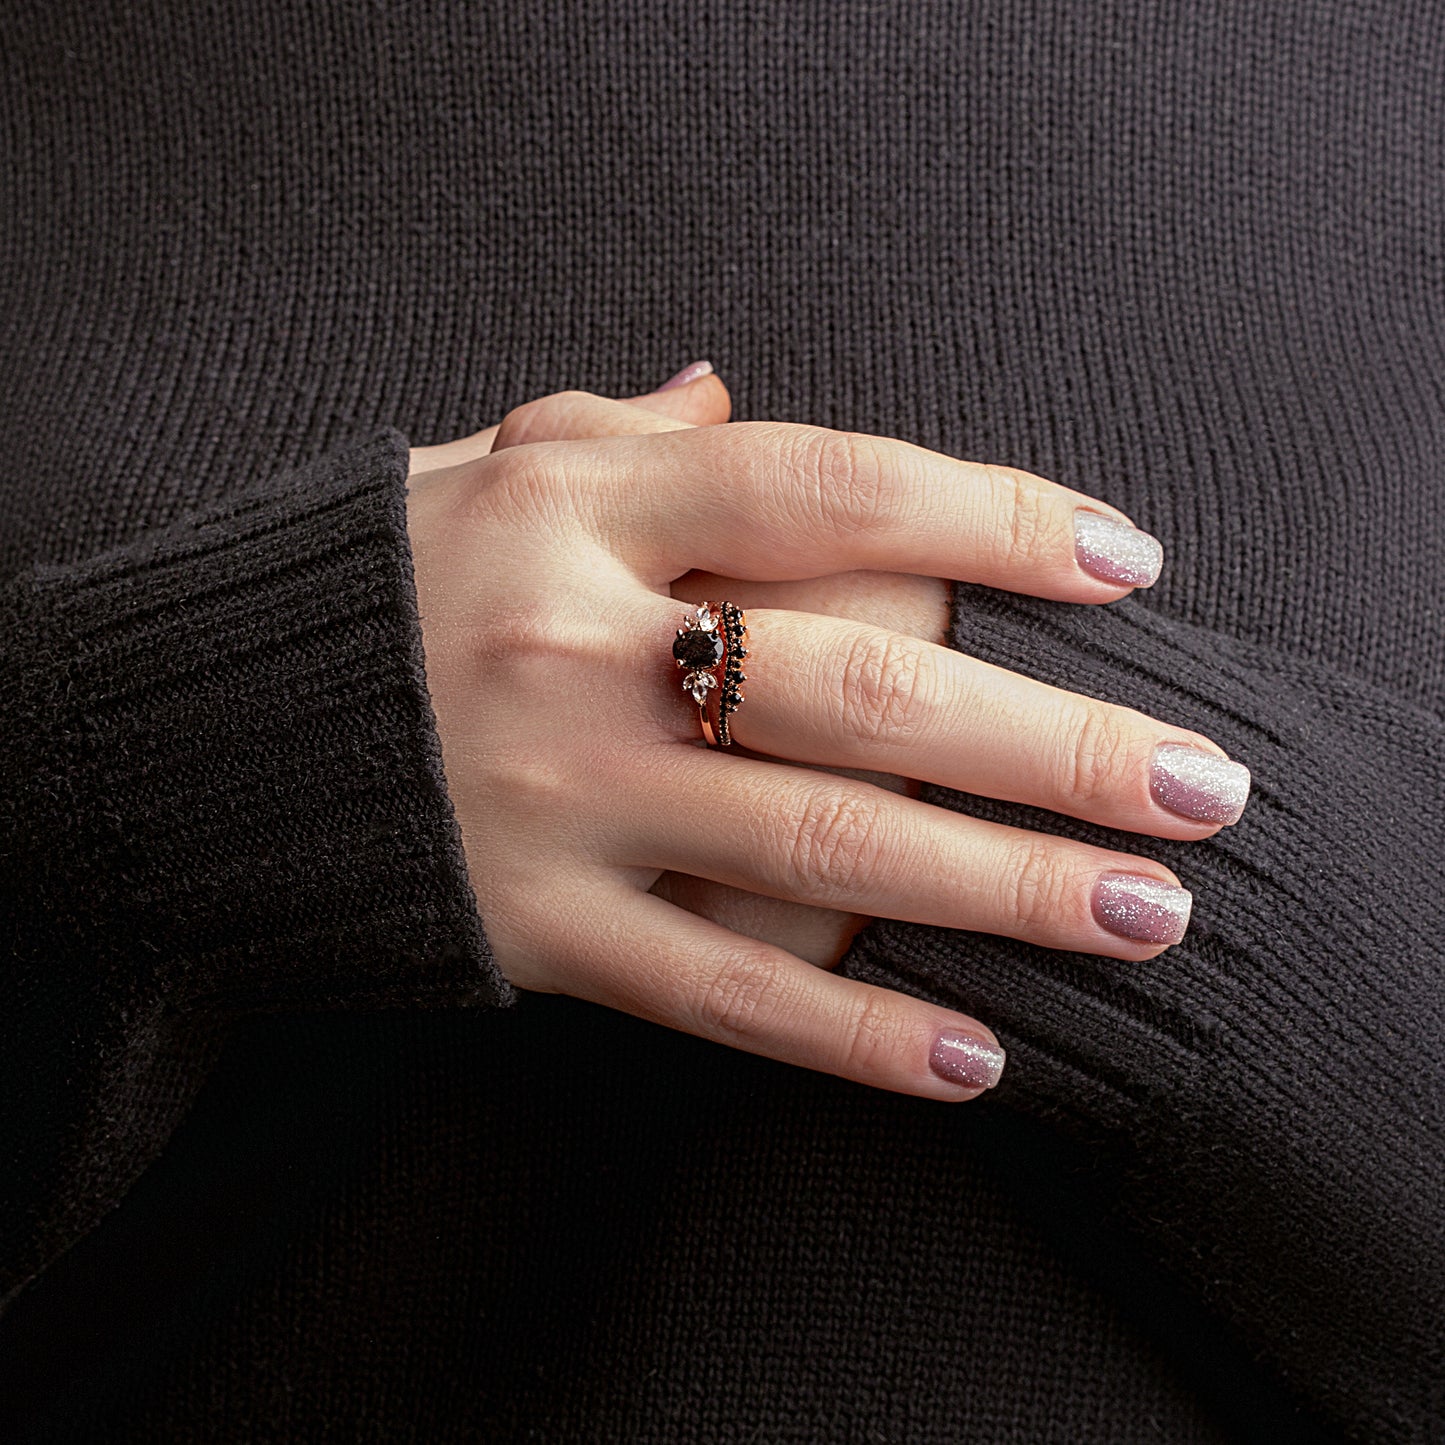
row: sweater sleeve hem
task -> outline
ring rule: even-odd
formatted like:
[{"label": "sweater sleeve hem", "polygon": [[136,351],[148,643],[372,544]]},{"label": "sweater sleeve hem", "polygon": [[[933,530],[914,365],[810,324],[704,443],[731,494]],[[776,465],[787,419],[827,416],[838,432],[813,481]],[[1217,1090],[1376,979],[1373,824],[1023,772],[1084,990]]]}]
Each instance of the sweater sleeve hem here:
[{"label": "sweater sleeve hem", "polygon": [[[979,1016],[1002,1037],[1010,1062],[994,1097],[1083,1140],[1122,1218],[1319,1413],[1367,1439],[1419,1440],[1439,1418],[1445,1357],[1434,1322],[1445,1287],[1438,1183],[1445,1160],[1445,1076],[1439,1066],[1445,897],[1439,887],[1439,857],[1445,845],[1445,724],[1430,711],[1323,660],[1287,653],[1167,616],[1136,596],[1096,609],[959,586],[951,615],[952,645],[993,664],[1203,733],[1252,770],[1253,792],[1240,822],[1195,843],[1125,834],[1032,808],[927,786],[924,800],[955,811],[1156,859],[1173,868],[1196,898],[1190,929],[1180,944],[1144,964],[1047,949],[1012,939],[875,919],[854,940],[838,972]],[[1369,1268],[1340,1267],[1369,1248]]]},{"label": "sweater sleeve hem", "polygon": [[[83,565],[43,569],[21,581],[24,727],[35,753],[18,772],[28,788],[14,856],[46,858],[44,874],[30,878],[19,946],[39,953],[56,946],[122,978],[119,985],[186,1008],[359,1007],[445,1003],[511,1004],[516,995],[492,959],[471,887],[428,692],[406,516],[407,440],[388,428]],[[27,847],[25,835],[66,839],[61,850]]]}]

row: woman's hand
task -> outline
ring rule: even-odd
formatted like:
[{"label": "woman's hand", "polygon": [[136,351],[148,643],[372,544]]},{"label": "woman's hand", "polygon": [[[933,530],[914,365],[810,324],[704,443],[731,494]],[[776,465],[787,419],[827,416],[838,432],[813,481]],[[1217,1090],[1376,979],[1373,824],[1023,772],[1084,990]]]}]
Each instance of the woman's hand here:
[{"label": "woman's hand", "polygon": [[[764,605],[838,616],[941,643],[947,639],[949,585],[937,578],[895,573],[854,571],[793,582],[759,583],[692,572],[670,588],[674,596],[696,604],[710,597],[729,597],[745,608]],[[705,361],[686,368],[663,389],[599,408],[593,395],[574,392],[547,397],[512,414],[503,444],[674,429],[674,424],[715,425],[729,421],[732,401],[725,386]],[[777,945],[821,967],[835,968],[868,916],[770,897],[684,874],[663,872],[650,892],[749,937]],[[489,454],[500,428],[495,425],[469,437],[439,446],[412,449],[413,475]],[[879,772],[839,770],[897,792],[918,793],[917,781]]]},{"label": "woman's hand", "polygon": [[[955,815],[868,783],[791,765],[886,770],[1163,836],[1197,839],[1236,815],[1248,777],[1206,738],[985,665],[909,634],[731,596],[749,610],[748,700],[731,721],[748,755],[700,748],[695,709],[680,691],[669,647],[683,610],[666,589],[696,571],[775,590],[800,578],[860,569],[950,575],[1069,601],[1112,601],[1129,587],[1101,579],[1149,557],[1150,543],[1109,507],[1026,474],[965,464],[901,442],[771,422],[695,427],[682,420],[619,417],[642,409],[565,392],[510,413],[486,454],[415,477],[409,507],[429,673],[447,769],[482,913],[500,967],[521,988],[568,992],[738,1046],[895,1090],[940,1098],[967,1098],[995,1080],[1002,1056],[981,1024],[902,994],[825,974],[788,952],[647,893],[665,869],[802,905],[989,931],[1126,959],[1150,958],[1181,933],[1189,899],[1166,868],[1149,860]],[[636,434],[542,441],[549,406],[595,432],[610,426]]]}]

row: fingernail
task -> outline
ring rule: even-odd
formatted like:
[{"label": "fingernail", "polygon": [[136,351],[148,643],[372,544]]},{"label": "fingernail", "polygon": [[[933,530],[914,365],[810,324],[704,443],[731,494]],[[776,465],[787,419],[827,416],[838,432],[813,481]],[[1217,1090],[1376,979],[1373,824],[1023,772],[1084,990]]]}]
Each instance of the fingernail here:
[{"label": "fingernail", "polygon": [[714,373],[713,364],[707,360],[701,360],[691,363],[655,389],[659,392],[684,385],[703,376]]},{"label": "fingernail", "polygon": [[1152,944],[1177,944],[1182,938],[1187,928],[1192,906],[1192,895],[1187,889],[1146,876],[1113,872],[1100,877],[1093,890],[1091,904],[1094,920],[1104,929],[1120,937]]},{"label": "fingernail", "polygon": [[1184,818],[1231,825],[1239,819],[1248,799],[1251,780],[1249,769],[1242,764],[1186,744],[1162,744],[1155,751],[1151,771],[1151,795],[1160,805]]},{"label": "fingernail", "polygon": [[935,1074],[950,1082],[972,1088],[993,1088],[998,1082],[1005,1063],[1005,1051],[975,1035],[946,1029],[939,1032],[930,1052],[930,1067]]},{"label": "fingernail", "polygon": [[1076,558],[1082,569],[1105,582],[1147,588],[1157,580],[1163,565],[1163,546],[1155,537],[1127,523],[1080,507],[1075,512]]}]

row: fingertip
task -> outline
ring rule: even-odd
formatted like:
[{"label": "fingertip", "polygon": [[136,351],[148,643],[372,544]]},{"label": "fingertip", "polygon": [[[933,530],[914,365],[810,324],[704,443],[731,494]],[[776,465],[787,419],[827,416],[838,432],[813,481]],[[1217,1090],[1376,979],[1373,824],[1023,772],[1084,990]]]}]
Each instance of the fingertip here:
[{"label": "fingertip", "polygon": [[704,419],[698,424],[711,424],[729,421],[731,413],[731,397],[728,387],[716,373],[711,371],[678,388],[678,395],[686,397],[689,403]]},{"label": "fingertip", "polygon": [[1205,747],[1169,740],[1156,747],[1151,765],[1150,791],[1154,801],[1167,811],[1191,822],[1228,826],[1237,822],[1243,813],[1252,789],[1252,774],[1246,765],[1231,758],[1212,741]]},{"label": "fingertip", "polygon": [[[629,398],[631,404],[698,426],[718,424],[729,421],[731,413],[731,398],[727,387],[713,369],[711,362],[699,362],[677,374],[685,380],[673,378],[651,393]],[[707,371],[695,371],[696,367],[707,367]]]},{"label": "fingertip", "polygon": [[713,364],[708,360],[699,360],[690,363],[665,381],[654,390],[659,393],[687,385],[705,376],[714,374]]},{"label": "fingertip", "polygon": [[718,414],[716,420],[722,422],[727,421],[731,414],[731,395],[726,383],[715,372],[700,380],[692,386],[696,391],[709,398],[712,409]]},{"label": "fingertip", "polygon": [[1093,579],[1131,589],[1149,588],[1159,579],[1164,563],[1164,548],[1158,539],[1129,522],[1090,508],[1078,507],[1074,513],[1075,558],[1080,568]]},{"label": "fingertip", "polygon": [[962,1020],[957,1023],[946,1023],[937,1030],[930,1049],[928,1063],[932,1075],[955,1088],[949,1094],[936,1096],[962,1101],[974,1098],[998,1085],[1007,1057],[995,1035],[975,1020]]}]

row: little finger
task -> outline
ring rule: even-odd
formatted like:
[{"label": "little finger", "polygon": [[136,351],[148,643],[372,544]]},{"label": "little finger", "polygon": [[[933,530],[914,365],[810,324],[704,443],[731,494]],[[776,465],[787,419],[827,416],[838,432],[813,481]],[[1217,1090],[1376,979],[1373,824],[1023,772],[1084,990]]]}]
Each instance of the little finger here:
[{"label": "little finger", "polygon": [[972,1099],[998,1082],[1005,1056],[994,1034],[977,1021],[899,992],[828,973],[773,945],[745,937],[645,892],[621,888],[603,895],[592,913],[603,922],[577,958],[566,960],[567,992],[725,1045],[891,1091],[954,1102]]}]

